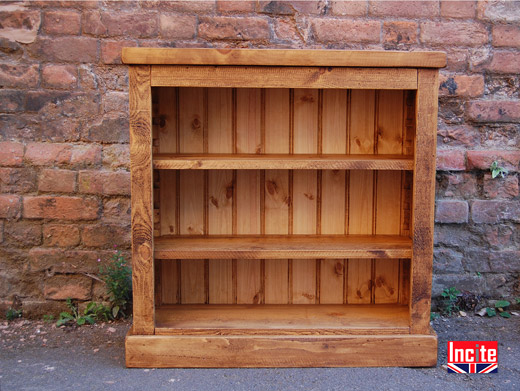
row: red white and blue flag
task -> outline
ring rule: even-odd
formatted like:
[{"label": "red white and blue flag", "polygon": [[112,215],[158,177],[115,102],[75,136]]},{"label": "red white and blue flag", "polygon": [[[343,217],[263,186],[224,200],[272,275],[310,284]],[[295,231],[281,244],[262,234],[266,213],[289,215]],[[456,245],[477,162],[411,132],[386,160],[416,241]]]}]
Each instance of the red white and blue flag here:
[{"label": "red white and blue flag", "polygon": [[448,358],[447,369],[448,373],[498,373],[498,346],[497,341],[448,341]]}]

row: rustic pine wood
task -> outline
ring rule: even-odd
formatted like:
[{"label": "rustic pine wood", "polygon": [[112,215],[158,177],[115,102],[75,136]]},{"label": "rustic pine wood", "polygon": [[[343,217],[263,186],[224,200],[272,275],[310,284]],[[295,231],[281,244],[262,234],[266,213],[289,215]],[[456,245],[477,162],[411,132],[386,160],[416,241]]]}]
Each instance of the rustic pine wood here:
[{"label": "rustic pine wood", "polygon": [[222,368],[245,367],[368,367],[397,366],[414,367],[435,366],[437,362],[437,338],[432,330],[426,334],[374,335],[293,335],[257,336],[253,335],[241,336],[157,335],[151,336],[128,334],[125,342],[127,367],[207,367]]},{"label": "rustic pine wood", "polygon": [[[133,250],[135,300],[134,329],[127,339],[127,365],[132,366],[323,366],[322,342],[312,338],[330,336],[330,365],[355,365],[343,352],[353,352],[370,365],[392,365],[377,349],[387,343],[413,361],[396,360],[395,365],[428,365],[434,362],[436,339],[429,328],[434,194],[437,71],[411,64],[427,57],[409,53],[370,53],[325,51],[320,59],[303,51],[276,51],[196,49],[163,51],[136,49],[132,53],[147,56],[160,52],[161,65],[130,66],[130,87]],[[178,343],[180,350],[167,354],[161,344],[172,347]],[[445,61],[444,54],[436,54],[427,61]],[[369,341],[370,349],[363,347],[371,334],[382,339]],[[305,64],[299,63],[308,55],[314,58]],[[231,346],[244,348],[238,356]],[[287,362],[279,358],[288,349]]]},{"label": "rustic pine wood", "polygon": [[308,67],[319,66],[368,67],[422,67],[441,68],[446,65],[446,53],[440,52],[365,51],[323,50],[251,49],[244,50],[238,49],[174,49],[152,48],[123,48],[122,55],[123,62],[127,64],[213,65],[229,65],[304,66]]}]

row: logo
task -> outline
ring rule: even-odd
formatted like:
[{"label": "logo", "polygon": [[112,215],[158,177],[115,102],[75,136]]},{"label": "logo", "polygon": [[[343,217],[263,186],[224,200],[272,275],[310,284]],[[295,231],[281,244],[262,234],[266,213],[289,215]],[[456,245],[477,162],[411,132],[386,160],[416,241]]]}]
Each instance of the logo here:
[{"label": "logo", "polygon": [[448,341],[448,358],[447,369],[448,373],[498,373],[498,346],[497,341]]}]

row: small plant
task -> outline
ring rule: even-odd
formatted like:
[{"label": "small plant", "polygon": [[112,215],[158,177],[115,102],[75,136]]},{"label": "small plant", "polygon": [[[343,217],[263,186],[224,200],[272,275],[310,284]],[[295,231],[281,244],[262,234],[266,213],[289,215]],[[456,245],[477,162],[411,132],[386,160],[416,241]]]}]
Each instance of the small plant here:
[{"label": "small plant", "polygon": [[457,298],[461,293],[456,287],[446,288],[441,294],[441,312],[445,315],[449,316],[456,312],[460,310],[459,306],[457,304]]},{"label": "small plant", "polygon": [[440,315],[436,312],[431,312],[430,315],[430,321],[432,321],[440,317]]},{"label": "small plant", "polygon": [[508,172],[508,170],[503,167],[499,166],[498,161],[494,160],[490,167],[490,170],[492,174],[492,178],[495,178],[499,176],[503,178],[505,177],[505,176]]},{"label": "small plant", "polygon": [[497,313],[502,317],[506,318],[510,318],[511,316],[510,312],[505,309],[510,306],[510,302],[506,300],[499,300],[495,303],[494,308],[486,307],[485,310],[485,314],[489,317],[493,317],[497,315]]},{"label": "small plant", "polygon": [[[114,319],[127,316],[128,306],[131,300],[132,290],[131,268],[127,264],[125,259],[121,251],[117,250],[107,265],[100,265],[99,270],[99,274],[106,287],[109,296],[111,316]],[[97,262],[101,262],[99,258]]]},{"label": "small plant", "polygon": [[46,322],[52,322],[54,320],[54,316],[51,314],[44,314],[43,316],[43,320]]},{"label": "small plant", "polygon": [[108,320],[109,313],[109,309],[104,305],[92,302],[88,303],[82,315],[80,312],[76,303],[75,305],[69,297],[66,301],[67,305],[71,312],[61,312],[58,321],[56,322],[56,326],[61,326],[67,324],[76,323],[79,327],[87,323],[94,324],[98,318],[102,317],[106,320]]},{"label": "small plant", "polygon": [[6,319],[9,321],[11,321],[15,319],[23,317],[22,316],[22,310],[17,310],[10,307],[6,312]]}]

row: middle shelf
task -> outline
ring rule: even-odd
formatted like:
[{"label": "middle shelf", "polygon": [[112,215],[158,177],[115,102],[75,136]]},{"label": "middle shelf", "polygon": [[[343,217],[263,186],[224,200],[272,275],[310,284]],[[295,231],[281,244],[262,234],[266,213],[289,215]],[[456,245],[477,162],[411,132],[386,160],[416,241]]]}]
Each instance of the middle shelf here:
[{"label": "middle shelf", "polygon": [[305,259],[366,258],[371,259],[394,258],[412,258],[412,240],[408,237],[392,235],[359,235],[339,236],[211,236],[207,237],[195,236],[162,236],[154,239],[155,259]]},{"label": "middle shelf", "polygon": [[282,154],[255,155],[249,154],[154,154],[153,165],[154,169],[313,169],[346,170],[413,170],[414,163],[413,156],[384,154],[344,155],[326,155],[296,154],[292,155]]}]

